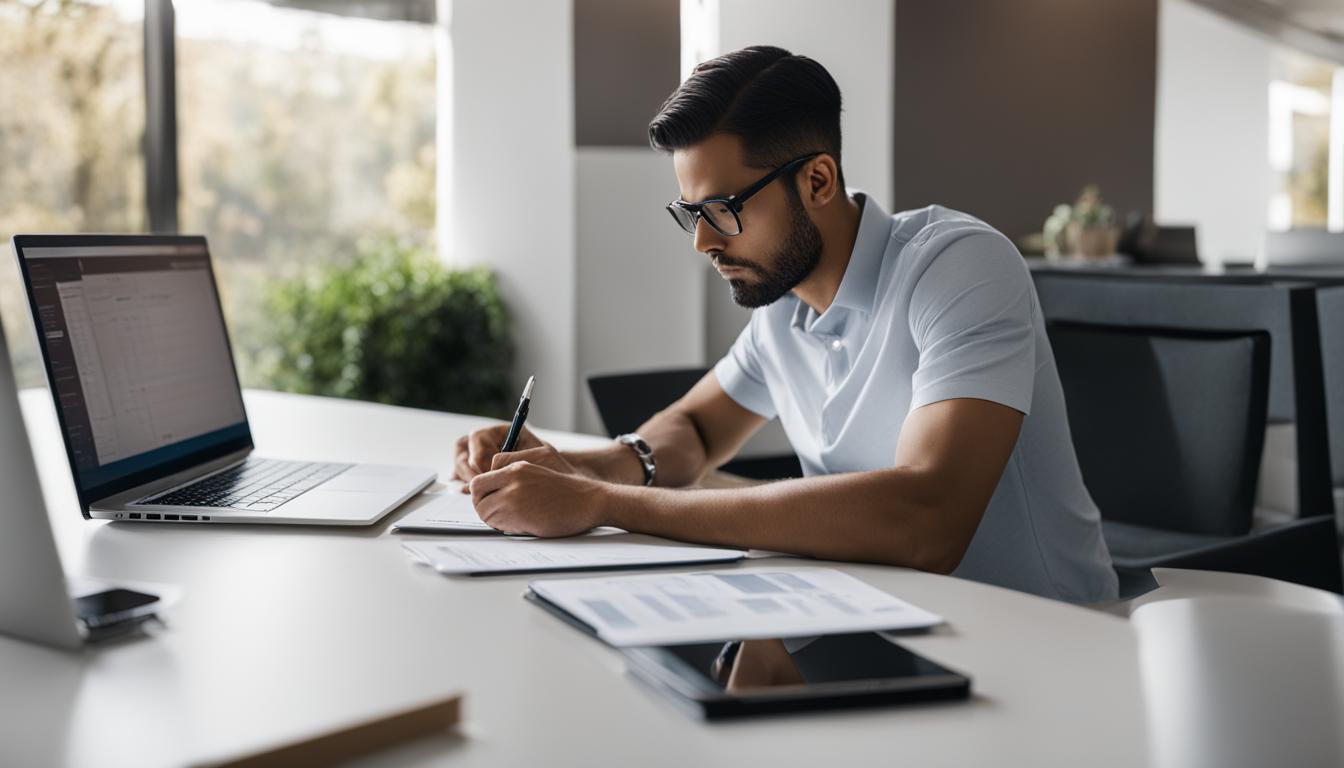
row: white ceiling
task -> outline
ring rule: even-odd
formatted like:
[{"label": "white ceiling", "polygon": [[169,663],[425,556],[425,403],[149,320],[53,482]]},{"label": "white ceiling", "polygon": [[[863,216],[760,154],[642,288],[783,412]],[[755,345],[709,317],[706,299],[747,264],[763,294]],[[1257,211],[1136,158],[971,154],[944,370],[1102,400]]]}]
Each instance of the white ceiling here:
[{"label": "white ceiling", "polygon": [[375,19],[432,23],[435,19],[435,0],[265,0],[274,5],[341,15]]},{"label": "white ceiling", "polygon": [[1344,64],[1344,0],[1193,0],[1193,1],[1258,30],[1293,48]]}]

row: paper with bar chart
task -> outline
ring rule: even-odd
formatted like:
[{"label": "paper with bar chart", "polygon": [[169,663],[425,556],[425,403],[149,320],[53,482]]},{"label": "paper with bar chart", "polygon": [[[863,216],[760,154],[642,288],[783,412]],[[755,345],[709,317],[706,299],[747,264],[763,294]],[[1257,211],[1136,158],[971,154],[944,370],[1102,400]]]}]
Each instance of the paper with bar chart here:
[{"label": "paper with bar chart", "polygon": [[538,596],[593,628],[601,639],[615,646],[640,646],[819,635],[867,631],[923,629],[943,623],[942,618],[888,594],[838,570],[827,568],[803,568],[783,570],[738,570],[617,576],[585,579],[551,579],[532,581],[529,588]]}]

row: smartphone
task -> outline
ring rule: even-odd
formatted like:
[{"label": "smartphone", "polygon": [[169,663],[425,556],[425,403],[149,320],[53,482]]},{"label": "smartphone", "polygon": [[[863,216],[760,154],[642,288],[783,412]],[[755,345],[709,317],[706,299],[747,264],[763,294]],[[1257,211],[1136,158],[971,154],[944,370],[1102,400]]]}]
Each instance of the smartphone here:
[{"label": "smartphone", "polygon": [[122,588],[114,588],[108,590],[76,598],[75,602],[77,617],[91,630],[103,629],[128,622],[138,622],[153,616],[153,606],[160,600],[157,596]]}]

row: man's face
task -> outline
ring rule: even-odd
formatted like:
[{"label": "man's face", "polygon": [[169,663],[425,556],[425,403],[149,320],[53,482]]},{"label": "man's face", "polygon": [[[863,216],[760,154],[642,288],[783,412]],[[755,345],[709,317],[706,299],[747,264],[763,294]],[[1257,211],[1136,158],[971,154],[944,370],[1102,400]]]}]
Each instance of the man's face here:
[{"label": "man's face", "polygon": [[[821,259],[822,237],[798,197],[789,193],[788,186],[796,184],[796,172],[784,175],[749,199],[740,213],[742,233],[732,237],[723,236],[702,219],[697,226],[694,243],[695,250],[708,256],[723,278],[729,282],[734,301],[744,307],[756,308],[773,303],[795,287],[813,271]],[[737,194],[774,169],[749,167],[742,161],[741,142],[737,136],[717,134],[693,146],[672,153],[682,201],[694,202]]]}]

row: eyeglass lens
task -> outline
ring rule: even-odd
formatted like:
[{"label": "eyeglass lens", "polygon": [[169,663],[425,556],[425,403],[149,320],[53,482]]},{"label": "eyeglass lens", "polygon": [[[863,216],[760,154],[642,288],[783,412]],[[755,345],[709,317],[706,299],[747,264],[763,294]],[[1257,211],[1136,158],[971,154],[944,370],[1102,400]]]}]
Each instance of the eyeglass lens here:
[{"label": "eyeglass lens", "polygon": [[[739,220],[727,203],[718,201],[711,201],[702,205],[699,209],[700,216],[706,219],[710,226],[725,236],[734,236],[741,233],[741,228]],[[697,218],[694,212],[674,203],[667,208],[680,227],[688,233],[695,234]]]}]

